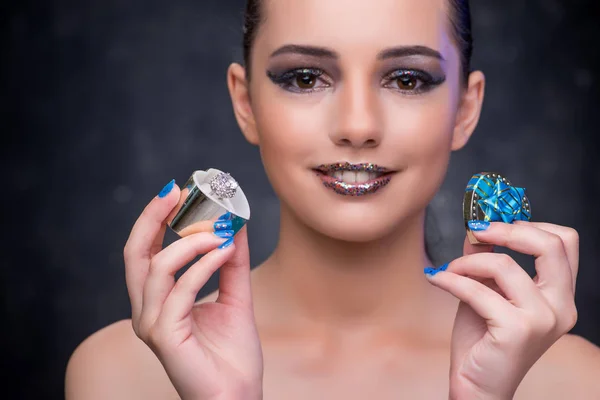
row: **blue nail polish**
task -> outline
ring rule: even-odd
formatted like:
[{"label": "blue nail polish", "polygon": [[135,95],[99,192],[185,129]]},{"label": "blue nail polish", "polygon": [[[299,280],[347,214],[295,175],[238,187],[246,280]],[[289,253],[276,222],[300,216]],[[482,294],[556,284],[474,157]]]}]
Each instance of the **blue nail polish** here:
[{"label": "blue nail polish", "polygon": [[469,230],[474,231],[483,231],[488,229],[490,225],[490,222],[486,221],[474,220],[468,221]]},{"label": "blue nail polish", "polygon": [[232,230],[218,230],[214,232],[215,235],[222,238],[230,238],[234,236],[234,231]]},{"label": "blue nail polish", "polygon": [[230,246],[234,243],[234,237],[230,238],[221,245],[220,244],[219,249],[224,249]]},{"label": "blue nail polish", "polygon": [[232,214],[231,218],[232,228],[231,228],[234,232],[235,235],[246,223],[248,221],[234,214]]},{"label": "blue nail polish", "polygon": [[158,195],[161,198],[163,198],[169,194],[173,188],[175,183],[175,179],[174,179],[171,181],[166,185],[163,188]]},{"label": "blue nail polish", "polygon": [[232,223],[229,219],[229,221],[216,221],[214,224],[214,229],[215,231],[222,230],[231,230],[232,228]]},{"label": "blue nail polish", "polygon": [[437,268],[428,267],[424,269],[424,273],[428,275],[433,276],[442,271],[446,271],[448,267],[449,263],[447,263]]},{"label": "blue nail polish", "polygon": [[218,221],[226,221],[231,219],[231,215],[233,215],[229,212],[226,213],[222,215],[218,218]]}]

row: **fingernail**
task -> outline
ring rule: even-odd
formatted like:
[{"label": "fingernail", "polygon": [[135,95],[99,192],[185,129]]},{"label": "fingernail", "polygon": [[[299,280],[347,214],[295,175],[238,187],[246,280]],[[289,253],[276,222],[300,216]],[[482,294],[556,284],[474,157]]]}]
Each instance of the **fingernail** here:
[{"label": "fingernail", "polygon": [[490,222],[486,221],[474,220],[468,221],[469,230],[474,231],[484,231],[488,229],[490,225]]},{"label": "fingernail", "polygon": [[158,196],[161,198],[163,198],[169,194],[173,188],[175,183],[175,179],[173,179],[166,185],[163,188],[159,193]]},{"label": "fingernail", "polygon": [[447,263],[437,268],[428,267],[424,269],[424,273],[427,275],[433,276],[442,271],[446,271],[446,270],[448,267],[449,263]]},{"label": "fingernail", "polygon": [[234,231],[232,230],[218,230],[214,232],[215,235],[222,238],[230,238],[234,236]]},{"label": "fingernail", "polygon": [[234,241],[233,237],[231,238],[230,238],[221,245],[220,244],[219,249],[224,249],[230,246],[234,243]]},{"label": "fingernail", "polygon": [[231,214],[232,213],[228,212],[222,215],[218,218],[218,221],[223,221],[230,220],[231,218]]},{"label": "fingernail", "polygon": [[244,225],[248,222],[244,219],[234,214],[231,215],[231,220],[230,220],[232,228],[230,228],[234,231],[234,235],[241,230]]},{"label": "fingernail", "polygon": [[216,221],[214,224],[214,229],[215,231],[224,230],[231,230],[232,228],[232,223],[229,219],[229,221]]}]

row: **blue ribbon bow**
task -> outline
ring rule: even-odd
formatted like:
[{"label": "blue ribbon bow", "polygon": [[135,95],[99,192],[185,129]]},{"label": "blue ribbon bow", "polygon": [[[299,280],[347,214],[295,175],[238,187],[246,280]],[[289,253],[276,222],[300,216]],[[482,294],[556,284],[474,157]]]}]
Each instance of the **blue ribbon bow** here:
[{"label": "blue ribbon bow", "polygon": [[523,205],[523,200],[525,193],[525,188],[516,187],[508,185],[499,178],[495,182],[484,175],[474,175],[469,184],[466,190],[473,189],[480,197],[478,204],[485,215],[485,221],[501,221],[507,223],[511,223],[516,220],[531,220],[531,215]]}]

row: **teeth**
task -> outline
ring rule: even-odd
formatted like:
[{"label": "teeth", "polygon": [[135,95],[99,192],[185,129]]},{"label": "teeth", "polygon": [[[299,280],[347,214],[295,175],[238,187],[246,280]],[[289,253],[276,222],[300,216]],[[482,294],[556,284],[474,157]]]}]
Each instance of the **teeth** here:
[{"label": "teeth", "polygon": [[369,181],[369,172],[365,171],[358,171],[356,174],[356,182],[359,183],[364,183]]},{"label": "teeth", "polygon": [[346,183],[350,183],[351,184],[356,183],[357,173],[353,171],[343,171],[342,181]]},{"label": "teeth", "polygon": [[374,180],[375,179],[382,175],[376,172],[358,171],[333,171],[328,174],[336,179],[345,183],[352,184],[359,184]]}]

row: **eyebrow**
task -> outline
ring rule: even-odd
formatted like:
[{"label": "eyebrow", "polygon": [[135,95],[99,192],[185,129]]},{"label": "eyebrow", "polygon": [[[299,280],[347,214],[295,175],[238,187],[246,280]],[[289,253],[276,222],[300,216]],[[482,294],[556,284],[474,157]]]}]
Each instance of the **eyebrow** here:
[{"label": "eyebrow", "polygon": [[425,46],[402,46],[386,49],[379,53],[377,57],[378,60],[382,60],[392,58],[398,58],[412,56],[425,56],[438,59],[438,60],[445,61],[444,57],[442,56],[440,52],[429,47]]},{"label": "eyebrow", "polygon": [[[379,60],[383,60],[393,58],[397,58],[413,56],[424,56],[438,59],[442,61],[446,61],[440,52],[429,47],[425,46],[400,46],[386,49],[378,53],[377,58]],[[270,56],[270,59],[283,54],[297,54],[323,58],[339,59],[339,54],[330,49],[324,47],[288,44],[281,47],[274,51]]]}]

